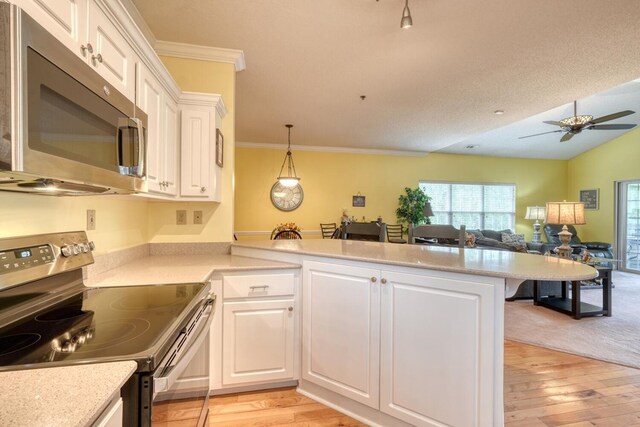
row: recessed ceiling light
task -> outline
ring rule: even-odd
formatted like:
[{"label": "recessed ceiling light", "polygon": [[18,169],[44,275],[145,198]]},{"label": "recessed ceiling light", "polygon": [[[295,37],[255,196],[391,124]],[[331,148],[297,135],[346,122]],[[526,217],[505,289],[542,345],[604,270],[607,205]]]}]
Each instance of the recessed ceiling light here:
[{"label": "recessed ceiling light", "polygon": [[504,110],[496,110],[495,109],[494,114],[498,115],[502,115],[504,114]]},{"label": "recessed ceiling light", "polygon": [[469,145],[465,146],[465,149],[471,149],[469,150],[475,149],[479,147],[479,145],[471,144],[473,145]]}]

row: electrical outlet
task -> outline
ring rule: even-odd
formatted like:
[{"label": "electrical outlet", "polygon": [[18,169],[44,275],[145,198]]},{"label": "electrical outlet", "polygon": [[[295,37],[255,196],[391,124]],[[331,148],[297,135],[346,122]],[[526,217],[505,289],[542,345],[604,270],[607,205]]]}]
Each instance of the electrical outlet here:
[{"label": "electrical outlet", "polygon": [[179,225],[186,225],[187,223],[187,211],[185,210],[176,210],[176,224]]},{"label": "electrical outlet", "polygon": [[193,214],[193,223],[196,224],[202,224],[202,221],[203,211],[196,210]]},{"label": "electrical outlet", "polygon": [[86,230],[95,230],[96,228],[96,211],[88,208],[87,213],[87,219]]}]

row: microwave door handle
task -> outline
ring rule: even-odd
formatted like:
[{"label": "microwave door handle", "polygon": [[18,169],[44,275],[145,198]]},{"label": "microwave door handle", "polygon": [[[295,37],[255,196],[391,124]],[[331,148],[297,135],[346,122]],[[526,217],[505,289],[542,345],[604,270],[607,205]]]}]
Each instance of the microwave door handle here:
[{"label": "microwave door handle", "polygon": [[146,139],[145,130],[142,121],[138,118],[130,118],[130,126],[138,131],[134,132],[136,139],[138,150],[138,161],[136,165],[132,169],[132,174],[138,177],[144,177],[145,156],[146,148]]},{"label": "microwave door handle", "polygon": [[131,167],[124,165],[124,156],[123,151],[124,147],[123,140],[123,131],[130,128],[129,118],[119,118],[118,121],[117,135],[116,152],[116,161],[117,159],[119,173],[122,175],[131,175]]}]

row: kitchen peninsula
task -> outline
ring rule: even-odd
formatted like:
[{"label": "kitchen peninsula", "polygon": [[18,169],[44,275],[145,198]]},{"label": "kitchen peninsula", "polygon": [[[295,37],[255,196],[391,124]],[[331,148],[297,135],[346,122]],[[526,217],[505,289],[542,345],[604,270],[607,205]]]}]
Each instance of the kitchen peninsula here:
[{"label": "kitchen peninsula", "polygon": [[302,264],[302,358],[299,391],[372,425],[398,426],[415,425],[433,426],[450,425],[503,426],[503,344],[505,288],[526,279],[551,280],[582,280],[596,277],[596,271],[588,266],[556,258],[509,252],[339,240],[276,240],[272,241],[240,241],[232,244],[232,254]]}]

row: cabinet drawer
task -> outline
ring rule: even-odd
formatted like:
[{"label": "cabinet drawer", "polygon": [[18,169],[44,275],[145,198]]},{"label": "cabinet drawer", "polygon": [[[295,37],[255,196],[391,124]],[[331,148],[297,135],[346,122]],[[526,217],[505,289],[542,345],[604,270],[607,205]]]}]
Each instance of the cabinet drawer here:
[{"label": "cabinet drawer", "polygon": [[294,279],[293,274],[262,274],[258,275],[228,276],[224,277],[224,295],[225,299],[230,298],[263,297],[268,296],[293,295],[294,285]]}]

